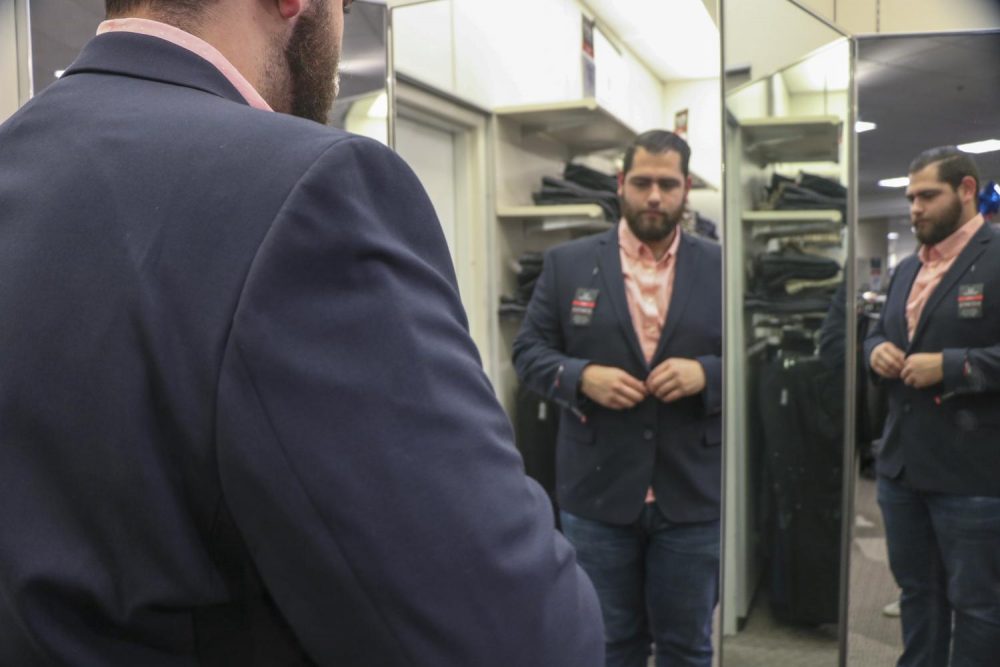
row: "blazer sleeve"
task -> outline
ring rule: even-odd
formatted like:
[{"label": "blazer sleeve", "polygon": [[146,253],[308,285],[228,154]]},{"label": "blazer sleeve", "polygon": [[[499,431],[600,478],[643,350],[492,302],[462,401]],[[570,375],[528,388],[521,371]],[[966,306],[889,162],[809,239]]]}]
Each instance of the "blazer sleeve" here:
[{"label": "blazer sleeve", "polygon": [[973,394],[1000,391],[1000,344],[977,348],[944,348],[943,353],[943,384],[946,392],[960,394]]},{"label": "blazer sleeve", "polygon": [[538,394],[546,397],[565,407],[574,407],[583,402],[578,392],[580,379],[583,369],[591,362],[587,359],[571,357],[563,352],[565,346],[560,317],[557,283],[558,272],[557,257],[552,251],[547,251],[543,263],[542,273],[537,281],[522,324],[512,346],[513,361],[519,380]]},{"label": "blazer sleeve", "polygon": [[567,542],[554,530],[550,501],[542,489],[524,475],[507,420],[486,377],[467,328],[444,238],[430,203],[415,176],[394,153],[369,140],[349,136],[329,148],[295,186],[252,263],[234,317],[221,371],[217,411],[217,455],[224,496],[265,584],[303,646],[317,663],[453,667],[602,666],[603,630],[596,596]]}]

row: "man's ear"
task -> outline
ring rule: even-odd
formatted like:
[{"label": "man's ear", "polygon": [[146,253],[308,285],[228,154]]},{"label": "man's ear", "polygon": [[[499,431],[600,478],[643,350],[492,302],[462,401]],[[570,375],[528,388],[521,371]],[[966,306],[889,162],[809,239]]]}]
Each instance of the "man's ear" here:
[{"label": "man's ear", "polygon": [[617,193],[619,196],[623,196],[624,188],[624,181],[625,177],[624,172],[618,172],[617,177],[618,185],[618,189]]},{"label": "man's ear", "polygon": [[978,192],[975,179],[971,176],[967,175],[962,180],[959,186],[960,192],[960,197],[963,201],[970,200],[975,201],[978,196]]},{"label": "man's ear", "polygon": [[276,2],[279,13],[283,19],[289,20],[298,16],[305,9],[305,5],[308,0],[273,0]]}]

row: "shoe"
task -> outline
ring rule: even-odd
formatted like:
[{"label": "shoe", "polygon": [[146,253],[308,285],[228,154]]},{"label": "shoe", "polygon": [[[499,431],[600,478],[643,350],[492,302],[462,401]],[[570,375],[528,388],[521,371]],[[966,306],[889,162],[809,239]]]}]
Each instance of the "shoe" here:
[{"label": "shoe", "polygon": [[882,610],[883,615],[889,617],[900,617],[901,613],[899,600],[896,600],[884,606]]}]

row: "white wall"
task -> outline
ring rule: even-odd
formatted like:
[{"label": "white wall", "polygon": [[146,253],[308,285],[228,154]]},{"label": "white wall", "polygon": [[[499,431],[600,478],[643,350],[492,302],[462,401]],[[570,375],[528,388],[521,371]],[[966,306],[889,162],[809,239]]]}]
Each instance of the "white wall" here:
[{"label": "white wall", "polygon": [[672,130],[675,112],[685,109],[689,109],[688,124],[688,141],[692,149],[690,169],[714,186],[719,187],[722,182],[722,144],[721,129],[720,86],[719,79],[714,79],[668,82],[664,87],[664,100],[662,126]]},{"label": "white wall", "polygon": [[[399,70],[485,108],[547,103],[582,99],[584,95],[582,65],[582,24],[584,9],[578,0],[444,0],[434,3],[394,9],[395,61]],[[624,45],[600,40],[595,58],[597,73],[596,99],[637,132],[661,125],[663,117],[663,83]]]},{"label": "white wall", "polygon": [[724,55],[726,68],[749,65],[751,69],[750,80],[760,79],[801,59],[813,51],[842,36],[787,0],[725,0],[723,8],[724,29],[726,34]]}]

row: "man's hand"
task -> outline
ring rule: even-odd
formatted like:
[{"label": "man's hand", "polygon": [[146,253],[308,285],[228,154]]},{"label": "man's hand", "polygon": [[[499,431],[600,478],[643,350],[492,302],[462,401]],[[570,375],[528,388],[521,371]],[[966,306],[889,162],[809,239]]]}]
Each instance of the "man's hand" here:
[{"label": "man's hand", "polygon": [[892,343],[887,341],[880,344],[873,349],[870,358],[870,365],[873,371],[878,375],[886,379],[898,379],[904,367],[905,353],[899,348]]},{"label": "man's hand", "polygon": [[700,393],[706,387],[706,377],[703,367],[698,361],[681,358],[670,358],[660,364],[651,372],[646,381],[646,387],[650,393],[662,401],[668,403],[682,398]]},{"label": "man's hand", "polygon": [[943,353],[917,353],[906,358],[899,376],[906,385],[919,389],[939,384],[943,379]]},{"label": "man's hand", "polygon": [[647,396],[647,391],[642,382],[621,369],[613,367],[590,364],[585,367],[581,375],[580,388],[581,392],[593,401],[606,408],[617,410],[632,408]]}]

